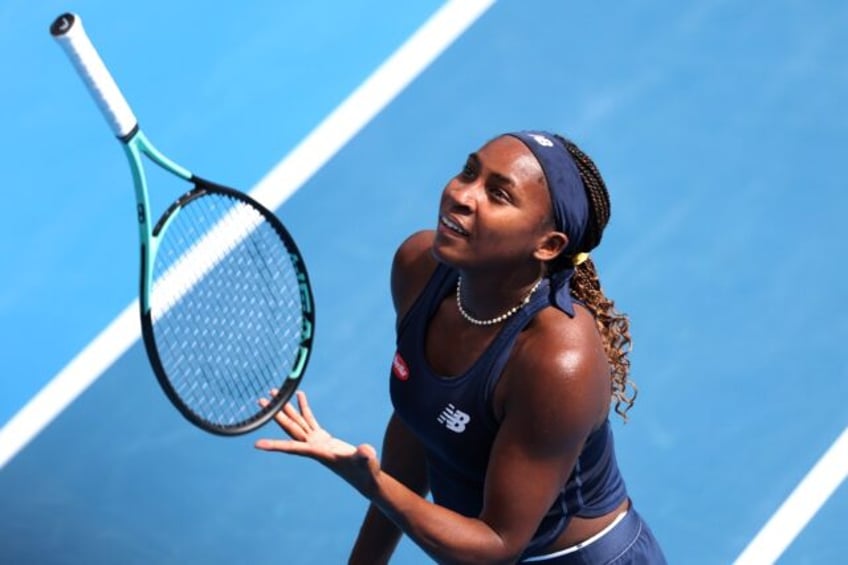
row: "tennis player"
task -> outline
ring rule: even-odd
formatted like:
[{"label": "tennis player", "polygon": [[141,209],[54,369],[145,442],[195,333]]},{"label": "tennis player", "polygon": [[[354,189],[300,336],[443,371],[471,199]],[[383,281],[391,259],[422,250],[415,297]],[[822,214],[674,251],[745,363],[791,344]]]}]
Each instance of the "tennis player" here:
[{"label": "tennis player", "polygon": [[666,563],[661,548],[630,499],[616,461],[609,415],[612,408],[624,419],[636,396],[629,378],[629,322],[603,293],[590,253],[599,243],[610,216],[609,194],[594,162],[570,141],[550,133],[525,131],[498,136],[473,153],[442,193],[436,230],[414,233],[397,249],[392,272],[392,291],[397,314],[397,350],[391,366],[390,389],[394,410],[385,434],[381,459],[367,443],[356,448],[321,429],[302,390],[297,393],[298,407],[288,404],[275,418],[291,440],[258,440],[257,448],[309,456],[330,468],[370,500],[369,509],[350,557],[350,564],[388,563],[402,533],[407,535],[436,562],[497,564],[518,562],[543,564]]}]

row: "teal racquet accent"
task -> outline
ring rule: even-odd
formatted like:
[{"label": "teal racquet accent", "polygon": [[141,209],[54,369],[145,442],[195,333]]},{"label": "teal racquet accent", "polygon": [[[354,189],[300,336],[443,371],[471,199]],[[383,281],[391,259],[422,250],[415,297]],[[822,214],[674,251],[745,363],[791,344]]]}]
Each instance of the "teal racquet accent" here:
[{"label": "teal racquet accent", "polygon": [[[137,128],[123,144],[131,171],[137,205],[139,235],[142,246],[146,248],[149,256],[154,257],[158,251],[159,239],[152,236],[152,229],[148,213],[150,206],[146,177],[142,163],[142,155],[146,156],[159,166],[189,182],[193,175],[189,170],[169,159],[156,149],[140,129]],[[144,312],[149,311],[149,291],[152,287],[152,261],[146,261],[145,266],[145,272],[141,275],[146,279],[142,287],[146,290],[140,294],[141,307]]]}]

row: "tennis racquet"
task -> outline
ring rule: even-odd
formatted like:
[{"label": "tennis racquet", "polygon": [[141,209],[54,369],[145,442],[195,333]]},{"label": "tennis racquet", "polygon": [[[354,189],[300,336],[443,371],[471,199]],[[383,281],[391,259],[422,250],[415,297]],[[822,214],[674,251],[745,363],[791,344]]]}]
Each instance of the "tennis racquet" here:
[{"label": "tennis racquet", "polygon": [[[242,192],[199,178],[158,151],[142,132],[133,113],[84,30],[79,16],[68,12],[55,19],[49,31],[66,52],[125,151],[133,178],[141,248],[139,305],[143,342],[155,376],[170,401],[191,423],[213,434],[234,435],[250,432],[267,422],[292,395],[300,383],[310,356],[314,324],[314,303],[305,264],[292,237],[274,214]],[[174,201],[152,227],[143,157],[194,186]],[[279,390],[263,408],[258,402],[273,389]]]}]

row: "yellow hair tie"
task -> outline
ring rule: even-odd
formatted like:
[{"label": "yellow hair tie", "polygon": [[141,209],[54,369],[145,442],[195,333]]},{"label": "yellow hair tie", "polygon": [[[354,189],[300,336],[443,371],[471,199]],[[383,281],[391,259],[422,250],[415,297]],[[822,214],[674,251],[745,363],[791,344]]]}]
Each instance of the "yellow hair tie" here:
[{"label": "yellow hair tie", "polygon": [[574,266],[577,266],[585,262],[589,257],[589,253],[583,252],[577,254],[573,257],[572,262]]}]

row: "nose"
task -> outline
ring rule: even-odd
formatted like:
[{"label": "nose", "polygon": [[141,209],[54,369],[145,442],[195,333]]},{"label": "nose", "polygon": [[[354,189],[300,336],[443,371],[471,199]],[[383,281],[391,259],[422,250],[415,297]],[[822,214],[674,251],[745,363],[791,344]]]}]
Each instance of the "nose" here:
[{"label": "nose", "polygon": [[462,182],[457,179],[452,179],[445,188],[443,196],[444,201],[452,211],[466,213],[471,212],[476,206],[476,201],[478,197],[480,187],[478,182]]}]

